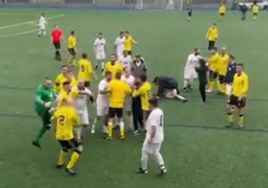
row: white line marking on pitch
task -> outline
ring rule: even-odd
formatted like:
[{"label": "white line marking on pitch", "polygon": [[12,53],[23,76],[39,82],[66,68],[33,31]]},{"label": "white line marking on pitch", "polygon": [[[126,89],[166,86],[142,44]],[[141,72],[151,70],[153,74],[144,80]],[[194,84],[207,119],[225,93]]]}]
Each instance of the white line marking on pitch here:
[{"label": "white line marking on pitch", "polygon": [[23,32],[11,34],[0,35],[0,38],[9,37],[17,36],[24,35],[36,32],[39,30],[37,29],[33,29],[35,30],[31,30]]},{"label": "white line marking on pitch", "polygon": [[[0,30],[2,30],[15,27],[23,25],[33,23],[31,22],[36,22],[36,20],[29,20],[31,21],[23,22],[19,23],[5,26],[0,27]],[[59,14],[61,15],[52,16],[47,18],[47,20],[53,19],[65,16],[65,14]]]}]

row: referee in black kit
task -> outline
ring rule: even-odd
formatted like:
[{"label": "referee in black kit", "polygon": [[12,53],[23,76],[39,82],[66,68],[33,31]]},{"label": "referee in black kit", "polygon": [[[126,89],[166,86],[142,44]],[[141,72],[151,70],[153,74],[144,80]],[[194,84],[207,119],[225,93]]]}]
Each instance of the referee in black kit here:
[{"label": "referee in black kit", "polygon": [[196,67],[196,70],[198,74],[199,84],[199,90],[201,97],[202,101],[201,99],[200,104],[205,104],[206,102],[207,97],[206,96],[206,86],[208,82],[207,75],[208,69],[209,71],[208,67],[208,63],[202,58],[199,59],[199,63]]}]

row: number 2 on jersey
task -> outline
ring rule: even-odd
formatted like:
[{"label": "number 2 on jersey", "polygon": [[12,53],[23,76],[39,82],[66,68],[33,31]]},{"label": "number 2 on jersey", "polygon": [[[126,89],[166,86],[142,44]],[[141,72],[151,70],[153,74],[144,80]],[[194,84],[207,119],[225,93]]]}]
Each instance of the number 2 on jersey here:
[{"label": "number 2 on jersey", "polygon": [[60,117],[59,115],[59,123],[60,125],[64,125],[65,123],[65,116],[61,115]]},{"label": "number 2 on jersey", "polygon": [[159,118],[159,125],[162,126],[163,126],[164,122],[164,116],[162,114]]}]

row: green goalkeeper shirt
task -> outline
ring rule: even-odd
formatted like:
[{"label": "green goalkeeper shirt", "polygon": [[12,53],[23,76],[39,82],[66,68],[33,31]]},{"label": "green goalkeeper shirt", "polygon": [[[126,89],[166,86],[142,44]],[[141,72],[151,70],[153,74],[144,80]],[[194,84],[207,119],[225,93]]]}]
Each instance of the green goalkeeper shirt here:
[{"label": "green goalkeeper shirt", "polygon": [[39,115],[44,113],[47,109],[48,110],[44,105],[44,103],[49,102],[53,102],[55,98],[55,94],[52,87],[50,88],[45,87],[43,84],[40,84],[37,89],[36,93],[35,104],[35,109],[36,111]]}]

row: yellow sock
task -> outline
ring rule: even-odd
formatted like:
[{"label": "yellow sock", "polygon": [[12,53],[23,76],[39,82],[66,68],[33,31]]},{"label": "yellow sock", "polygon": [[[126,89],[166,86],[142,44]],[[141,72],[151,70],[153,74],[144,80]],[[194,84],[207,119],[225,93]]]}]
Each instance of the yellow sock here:
[{"label": "yellow sock", "polygon": [[58,161],[58,165],[63,165],[64,163],[65,158],[68,153],[69,152],[66,152],[62,150],[61,150]]},{"label": "yellow sock", "polygon": [[219,89],[221,93],[226,93],[226,89],[225,84],[220,84],[220,85]]},{"label": "yellow sock", "polygon": [[244,116],[245,115],[241,114],[239,116],[239,125],[243,125],[244,120]]},{"label": "yellow sock", "polygon": [[112,137],[113,133],[113,124],[114,123],[110,122],[108,124],[108,137]]},{"label": "yellow sock", "polygon": [[73,152],[73,153],[69,162],[67,166],[67,169],[72,169],[75,164],[79,158],[80,156],[80,154],[76,152]]},{"label": "yellow sock", "polygon": [[210,81],[209,86],[209,88],[212,92],[214,89],[215,81],[213,80],[214,81]]},{"label": "yellow sock", "polygon": [[233,114],[231,113],[227,113],[228,122],[231,123],[233,122]]}]

